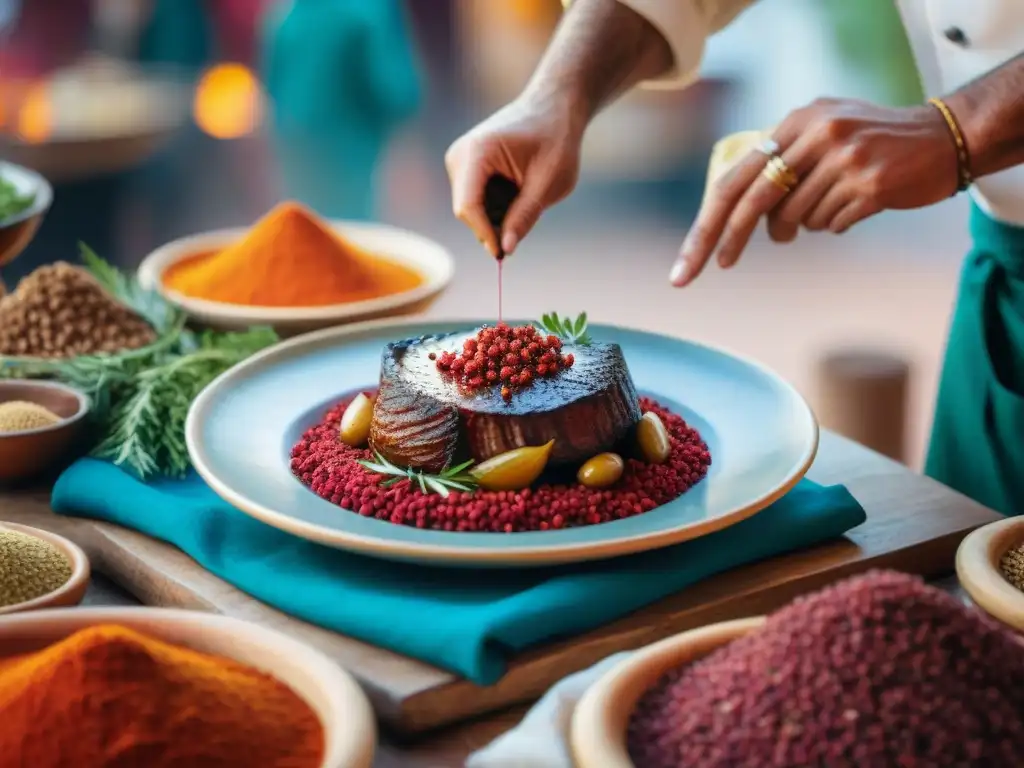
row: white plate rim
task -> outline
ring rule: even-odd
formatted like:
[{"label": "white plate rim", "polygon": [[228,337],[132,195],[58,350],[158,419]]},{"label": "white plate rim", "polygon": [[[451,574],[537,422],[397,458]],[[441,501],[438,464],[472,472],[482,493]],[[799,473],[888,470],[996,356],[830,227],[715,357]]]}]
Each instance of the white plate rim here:
[{"label": "white plate rim", "polygon": [[32,204],[24,210],[6,218],[0,218],[0,229],[6,229],[45,213],[53,202],[53,190],[46,178],[36,171],[29,168],[6,161],[0,159],[0,177],[12,183],[21,191],[29,191],[25,188],[30,188],[36,195]]}]

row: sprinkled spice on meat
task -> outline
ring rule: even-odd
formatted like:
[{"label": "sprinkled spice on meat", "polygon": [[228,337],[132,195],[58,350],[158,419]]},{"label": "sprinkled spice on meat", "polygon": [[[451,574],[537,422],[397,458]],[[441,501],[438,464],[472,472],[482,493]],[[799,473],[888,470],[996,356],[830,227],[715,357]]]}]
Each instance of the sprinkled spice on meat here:
[{"label": "sprinkled spice on meat", "polygon": [[916,578],[893,572],[873,572],[841,583],[793,603],[773,615],[763,628],[730,644],[689,667],[670,673],[642,698],[629,724],[628,749],[637,768],[767,768],[771,766],[828,766],[832,768],[938,768],[969,765],[1020,766],[1024,755],[1024,644],[1013,633]]},{"label": "sprinkled spice on meat", "polygon": [[484,326],[473,338],[465,340],[462,350],[455,352],[444,352],[436,357],[436,366],[442,374],[458,383],[466,392],[471,393],[493,386],[500,386],[502,397],[509,401],[514,391],[530,386],[536,379],[554,376],[561,370],[572,367],[574,360],[574,354],[561,354],[562,342],[556,335],[543,336],[533,325],[511,327],[505,324],[500,324],[493,328]]},{"label": "sprinkled spice on meat", "polygon": [[577,484],[542,484],[520,491],[497,491],[453,492],[447,497],[423,493],[407,479],[384,487],[385,478],[365,468],[356,462],[374,458],[369,450],[346,446],[338,437],[341,417],[352,397],[332,408],[321,423],[308,430],[292,450],[291,466],[293,473],[319,496],[352,512],[397,524],[445,531],[510,532],[556,529],[601,523],[638,515],[677,498],[705,476],[712,458],[700,435],[681,418],[649,399],[640,398],[641,408],[659,414],[671,438],[671,452],[664,464],[651,464],[635,459],[627,459],[622,477],[613,487],[592,490]]}]

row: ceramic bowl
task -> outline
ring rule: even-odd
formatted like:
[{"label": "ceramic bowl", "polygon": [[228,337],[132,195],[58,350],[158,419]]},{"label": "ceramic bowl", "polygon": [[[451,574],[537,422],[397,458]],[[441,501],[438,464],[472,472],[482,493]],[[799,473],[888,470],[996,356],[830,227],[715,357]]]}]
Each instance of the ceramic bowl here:
[{"label": "ceramic bowl", "polygon": [[71,566],[72,574],[66,583],[54,591],[31,600],[6,606],[0,606],[0,616],[52,608],[77,606],[83,598],[90,579],[90,564],[84,551],[74,543],[63,537],[47,531],[17,524],[0,521],[0,531],[7,530],[16,531],[42,540],[52,545],[66,556]]},{"label": "ceramic bowl", "polygon": [[639,650],[611,669],[589,688],[576,706],[571,723],[571,746],[576,768],[635,768],[627,750],[627,729],[630,718],[642,696],[671,670],[694,662],[726,644],[763,626],[766,617],[755,617],[715,624],[682,633]]},{"label": "ceramic bowl", "polygon": [[320,768],[369,768],[372,763],[376,737],[376,726],[369,703],[359,687],[347,673],[320,652],[279,632],[251,623],[223,616],[182,610],[121,607],[41,611],[7,617],[0,624],[0,657],[22,654],[43,648],[87,627],[103,624],[117,624],[162,640],[235,660],[271,675],[287,685],[315,711],[324,727],[325,757]]},{"label": "ceramic bowl", "polygon": [[1000,568],[1001,559],[1011,548],[1024,544],[1024,518],[1012,517],[980,527],[965,538],[958,549],[956,559],[957,576],[963,588],[974,602],[988,614],[1016,630],[1024,632],[1024,593],[1005,579]]},{"label": "ceramic bowl", "polygon": [[0,403],[15,401],[29,401],[44,406],[62,419],[56,424],[35,429],[4,433],[0,431],[0,483],[13,482],[28,479],[56,466],[61,460],[69,458],[79,445],[89,408],[89,401],[85,394],[71,387],[59,383],[29,380],[1,380],[0,385]]},{"label": "ceramic bowl", "polygon": [[33,203],[26,209],[16,214],[0,219],[0,267],[12,262],[27,246],[35,235],[53,199],[53,190],[48,181],[40,174],[27,168],[10,163],[0,161],[0,178],[14,185],[20,194],[36,194]]},{"label": "ceramic bowl", "polygon": [[437,243],[414,233],[378,224],[334,221],[330,224],[338,234],[368,252],[382,255],[418,271],[424,276],[424,283],[411,290],[374,299],[317,307],[266,307],[237,305],[190,298],[163,286],[161,276],[170,265],[197,253],[220,250],[243,238],[249,231],[244,228],[217,231],[179,239],[158,249],[145,258],[137,272],[141,286],[156,290],[169,301],[183,309],[193,320],[211,327],[227,330],[239,330],[256,325],[269,325],[282,335],[290,335],[356,321],[420,312],[432,303],[449,284],[454,272],[454,262],[450,253]]}]

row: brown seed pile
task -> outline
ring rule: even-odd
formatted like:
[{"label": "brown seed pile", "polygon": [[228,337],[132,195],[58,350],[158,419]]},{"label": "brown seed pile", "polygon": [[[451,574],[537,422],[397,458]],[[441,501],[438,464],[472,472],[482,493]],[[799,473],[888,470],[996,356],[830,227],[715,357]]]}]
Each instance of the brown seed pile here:
[{"label": "brown seed pile", "polygon": [[837,768],[937,768],[974,765],[1020,766],[1024,752],[1024,644],[1008,630],[959,603],[955,598],[905,574],[874,572],[841,583],[793,603],[773,615],[762,629],[738,640],[690,666],[670,673],[642,698],[629,724],[629,751],[637,768],[756,768],[806,766]]},{"label": "brown seed pile", "polygon": [[53,425],[61,421],[61,418],[40,404],[26,401],[7,401],[0,404],[0,433],[8,433],[36,429]]},{"label": "brown seed pile", "polygon": [[1020,590],[1024,591],[1024,544],[1022,544],[1010,549],[1001,559],[1000,566],[1001,570],[1005,578],[1013,585]]},{"label": "brown seed pile", "polygon": [[14,292],[0,299],[0,355],[14,355],[55,358],[102,353],[110,353],[142,347],[156,340],[154,331],[143,319],[111,297],[94,278],[85,271],[67,263],[59,262],[38,268],[22,280]]}]

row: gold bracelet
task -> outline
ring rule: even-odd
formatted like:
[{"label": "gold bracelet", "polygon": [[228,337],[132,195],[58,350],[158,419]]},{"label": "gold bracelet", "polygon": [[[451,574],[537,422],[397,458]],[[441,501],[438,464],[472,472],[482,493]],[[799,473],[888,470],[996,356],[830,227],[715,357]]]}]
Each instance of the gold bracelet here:
[{"label": "gold bracelet", "polygon": [[954,142],[957,154],[958,180],[957,192],[963,191],[970,187],[973,182],[968,151],[963,134],[957,121],[952,112],[941,98],[930,98],[927,102],[937,109],[945,121],[950,134]]}]

